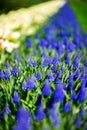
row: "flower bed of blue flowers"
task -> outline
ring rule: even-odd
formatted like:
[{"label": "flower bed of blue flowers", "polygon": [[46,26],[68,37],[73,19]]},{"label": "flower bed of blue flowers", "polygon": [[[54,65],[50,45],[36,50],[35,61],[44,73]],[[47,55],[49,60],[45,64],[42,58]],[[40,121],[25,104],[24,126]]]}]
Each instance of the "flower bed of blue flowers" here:
[{"label": "flower bed of blue flowers", "polygon": [[26,38],[26,42],[22,45],[20,45],[24,47],[21,49],[15,50],[13,55],[12,53],[10,58],[0,70],[0,130],[66,130],[87,130],[87,71],[87,34],[83,31],[76,18],[74,13],[69,5],[65,4],[60,10],[60,11],[50,18],[49,20],[34,36]]}]

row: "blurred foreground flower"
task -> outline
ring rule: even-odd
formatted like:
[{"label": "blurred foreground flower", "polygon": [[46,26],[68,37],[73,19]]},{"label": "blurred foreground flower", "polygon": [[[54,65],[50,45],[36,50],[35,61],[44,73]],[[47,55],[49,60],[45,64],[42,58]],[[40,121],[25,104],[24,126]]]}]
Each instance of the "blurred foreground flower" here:
[{"label": "blurred foreground flower", "polygon": [[5,41],[1,39],[0,42],[0,50],[4,49],[5,48],[7,52],[11,53],[13,50],[14,49],[18,48],[19,47],[19,43],[16,43],[10,42],[7,40],[5,40]]},{"label": "blurred foreground flower", "polygon": [[12,32],[10,28],[7,28],[4,32],[1,28],[0,31],[0,50],[3,50],[5,48],[7,52],[12,52],[14,48],[15,49],[19,47],[19,43],[17,42],[20,37],[20,33],[18,32]]}]

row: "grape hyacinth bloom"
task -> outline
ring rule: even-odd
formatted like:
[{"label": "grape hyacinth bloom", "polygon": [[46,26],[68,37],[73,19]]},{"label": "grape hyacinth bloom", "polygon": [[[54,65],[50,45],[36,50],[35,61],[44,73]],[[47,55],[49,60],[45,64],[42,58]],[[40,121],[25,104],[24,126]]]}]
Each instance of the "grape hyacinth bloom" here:
[{"label": "grape hyacinth bloom", "polygon": [[44,84],[42,92],[44,96],[49,96],[51,93],[51,88],[50,84],[48,80],[46,80]]},{"label": "grape hyacinth bloom", "polygon": [[66,55],[65,60],[66,64],[70,65],[70,56],[68,55]]},{"label": "grape hyacinth bloom", "polygon": [[19,68],[15,65],[12,70],[11,72],[12,76],[16,77],[19,73]]},{"label": "grape hyacinth bloom", "polygon": [[80,75],[80,70],[78,70],[74,72],[74,80],[76,80]]},{"label": "grape hyacinth bloom", "polygon": [[50,73],[49,72],[48,77],[49,81],[54,81],[54,79],[55,79],[53,74],[51,70]]},{"label": "grape hyacinth bloom", "polygon": [[57,106],[53,105],[51,109],[50,108],[49,116],[53,126],[56,128],[58,128],[60,123],[60,116],[58,111]]},{"label": "grape hyacinth bloom", "polygon": [[47,46],[47,41],[45,39],[41,39],[39,43],[38,42],[38,46],[44,47]]},{"label": "grape hyacinth bloom", "polygon": [[42,64],[43,67],[48,66],[52,64],[52,59],[53,58],[49,57],[45,59]]},{"label": "grape hyacinth bloom", "polygon": [[7,70],[5,70],[4,73],[4,77],[6,80],[10,80],[10,72]]},{"label": "grape hyacinth bloom", "polygon": [[37,65],[37,64],[36,60],[33,60],[31,58],[28,65],[30,66],[31,65],[34,67],[38,66]]},{"label": "grape hyacinth bloom", "polygon": [[83,87],[83,90],[86,86],[87,82],[85,79],[85,77],[82,81],[81,86],[81,90]]},{"label": "grape hyacinth bloom", "polygon": [[81,118],[85,118],[87,116],[87,112],[85,110],[83,106],[82,108],[80,108],[79,114]]},{"label": "grape hyacinth bloom", "polygon": [[35,39],[39,39],[40,36],[39,33],[36,33],[35,35]]},{"label": "grape hyacinth bloom", "polygon": [[4,109],[5,112],[8,116],[11,112],[11,111],[9,107],[10,106],[6,106]]},{"label": "grape hyacinth bloom", "polygon": [[41,54],[42,58],[46,58],[47,54],[47,53],[46,49],[43,49]]},{"label": "grape hyacinth bloom", "polygon": [[28,77],[27,86],[27,90],[33,90],[35,88],[35,84],[36,80],[35,76],[32,74],[30,78],[30,76]]},{"label": "grape hyacinth bloom", "polygon": [[58,49],[58,53],[60,57],[64,52],[64,47],[61,43],[61,48],[59,44]]},{"label": "grape hyacinth bloom", "polygon": [[76,100],[77,98],[77,96],[76,91],[73,90],[72,92],[71,99]]},{"label": "grape hyacinth bloom", "polygon": [[8,70],[10,67],[10,65],[8,61],[7,61],[5,66],[5,70],[6,68]]},{"label": "grape hyacinth bloom", "polygon": [[17,91],[15,91],[13,97],[13,102],[17,104],[19,103],[20,99],[19,95]]},{"label": "grape hyacinth bloom", "polygon": [[58,64],[60,61],[60,57],[57,55],[53,58],[52,63],[54,64]]},{"label": "grape hyacinth bloom", "polygon": [[74,67],[77,68],[79,67],[80,63],[81,54],[79,54],[74,58],[73,63]]},{"label": "grape hyacinth bloom", "polygon": [[82,120],[80,118],[76,120],[75,124],[76,128],[80,128],[81,124],[82,124]]},{"label": "grape hyacinth bloom", "polygon": [[27,89],[27,82],[24,80],[22,84],[22,88],[25,92]]},{"label": "grape hyacinth bloom", "polygon": [[74,79],[73,81],[74,75],[73,74],[69,76],[68,80],[69,84],[68,83],[68,87],[71,91],[74,87]]},{"label": "grape hyacinth bloom", "polygon": [[45,117],[45,113],[43,107],[41,106],[37,108],[35,115],[36,120],[39,122],[41,122],[44,117]]},{"label": "grape hyacinth bloom", "polygon": [[42,75],[40,71],[41,70],[37,71],[36,78],[37,80],[41,80],[42,79]]},{"label": "grape hyacinth bloom", "polygon": [[31,48],[32,46],[32,40],[29,38],[27,38],[26,41],[26,48]]},{"label": "grape hyacinth bloom", "polygon": [[74,87],[74,81],[70,80],[72,81],[69,81],[69,83],[68,87],[71,91]]},{"label": "grape hyacinth bloom", "polygon": [[71,102],[67,102],[64,106],[63,108],[64,112],[70,112],[71,110]]},{"label": "grape hyacinth bloom", "polygon": [[32,124],[31,116],[30,112],[27,110],[22,106],[21,106],[18,112],[17,116],[17,120],[16,123],[17,121],[16,125],[15,125],[13,130],[32,130],[31,122]]},{"label": "grape hyacinth bloom", "polygon": [[32,63],[32,66],[35,67],[37,66],[37,63],[35,59]]},{"label": "grape hyacinth bloom", "polygon": [[54,64],[52,68],[51,67],[52,72],[56,72],[57,70],[57,64]]},{"label": "grape hyacinth bloom", "polygon": [[54,102],[58,102],[63,103],[65,95],[64,96],[64,91],[62,86],[57,86],[54,92],[53,97],[54,98]]},{"label": "grape hyacinth bloom", "polygon": [[84,64],[87,68],[87,61],[85,61]]},{"label": "grape hyacinth bloom", "polygon": [[0,70],[0,79],[3,79],[4,77],[4,72]]},{"label": "grape hyacinth bloom", "polygon": [[86,90],[87,89],[84,88],[80,89],[80,91],[78,95],[77,99],[79,103],[83,102],[86,98]]}]

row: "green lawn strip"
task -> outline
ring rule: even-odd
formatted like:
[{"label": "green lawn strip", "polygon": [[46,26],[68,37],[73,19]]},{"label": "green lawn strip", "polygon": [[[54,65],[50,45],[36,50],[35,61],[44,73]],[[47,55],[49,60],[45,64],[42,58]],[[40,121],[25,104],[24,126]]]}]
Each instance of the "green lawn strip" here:
[{"label": "green lawn strip", "polygon": [[79,0],[70,0],[70,4],[72,7],[72,8],[74,11],[77,17],[77,18],[84,30],[85,31],[87,32],[87,2]]}]

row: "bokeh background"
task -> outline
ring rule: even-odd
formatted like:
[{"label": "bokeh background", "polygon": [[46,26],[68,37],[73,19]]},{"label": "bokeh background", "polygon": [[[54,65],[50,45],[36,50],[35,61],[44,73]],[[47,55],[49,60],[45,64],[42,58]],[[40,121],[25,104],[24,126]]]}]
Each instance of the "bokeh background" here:
[{"label": "bokeh background", "polygon": [[[46,2],[48,2],[53,1],[51,0],[0,0],[0,14],[7,13],[10,11],[15,10],[17,10],[21,8],[25,8],[35,5]],[[73,6],[72,7],[74,10],[77,16],[77,17],[85,31],[87,30],[87,23],[86,25],[87,21],[87,16],[86,18],[87,14],[87,0],[64,0],[69,2],[71,2],[69,3]],[[58,1],[60,0],[52,0],[54,1]]]}]

